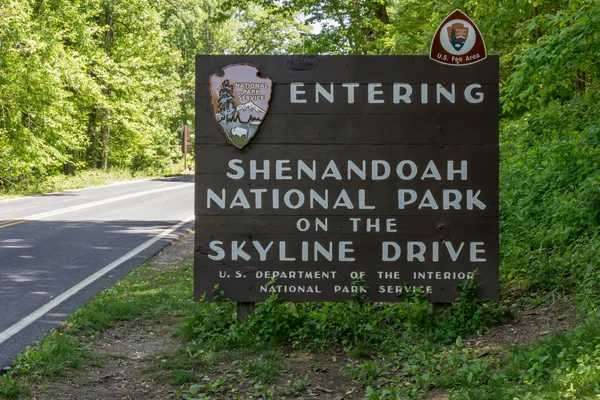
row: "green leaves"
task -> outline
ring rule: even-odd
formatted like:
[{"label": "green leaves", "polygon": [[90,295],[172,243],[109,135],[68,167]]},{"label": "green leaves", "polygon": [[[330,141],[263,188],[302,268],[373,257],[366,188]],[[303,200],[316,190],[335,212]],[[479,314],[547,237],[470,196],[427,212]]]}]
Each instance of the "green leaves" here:
[{"label": "green leaves", "polygon": [[0,5],[0,165],[0,186],[81,169],[115,166],[166,172],[169,162],[180,159],[179,141],[181,124],[193,124],[194,55],[206,53],[288,53],[298,42],[305,28],[293,14],[280,12],[280,6],[244,1],[244,7],[232,13],[231,6],[212,0],[186,0],[181,2],[138,0],[123,2],[111,0],[51,0],[35,2],[8,0]]},{"label": "green leaves", "polygon": [[568,101],[578,93],[589,89],[598,91],[598,80],[600,76],[600,67],[595,61],[600,53],[600,5],[584,2],[578,9],[568,9],[542,15],[525,23],[526,29],[530,31],[541,26],[545,34],[536,42],[514,52],[515,66],[503,91],[504,112],[511,112],[530,109],[547,105],[553,100]]},{"label": "green leaves", "polygon": [[598,123],[600,92],[591,92],[578,95],[564,105],[556,102],[540,110],[529,113],[519,120],[505,123],[502,130],[501,147],[501,255],[502,265],[501,274],[506,282],[518,282],[525,287],[532,285],[548,290],[556,290],[563,293],[589,293],[583,296],[586,303],[596,298],[581,282],[588,274],[589,266],[594,266],[600,255],[597,243],[600,221],[600,133],[597,128]]}]

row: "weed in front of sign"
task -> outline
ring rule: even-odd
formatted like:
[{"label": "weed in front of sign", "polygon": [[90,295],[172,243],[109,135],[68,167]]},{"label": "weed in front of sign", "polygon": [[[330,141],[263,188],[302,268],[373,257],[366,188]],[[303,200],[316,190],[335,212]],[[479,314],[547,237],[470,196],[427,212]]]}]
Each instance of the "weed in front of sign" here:
[{"label": "weed in front of sign", "polygon": [[243,324],[237,324],[235,317],[235,303],[222,302],[218,303],[201,302],[182,328],[182,333],[187,339],[212,346],[236,348],[269,344],[277,346],[284,345],[297,349],[322,350],[338,346],[348,351],[383,345],[403,332],[413,332],[430,337],[434,341],[446,344],[451,343],[458,337],[479,334],[488,327],[499,323],[509,315],[506,309],[494,303],[475,298],[476,285],[471,279],[460,284],[460,294],[456,302],[438,314],[422,293],[411,294],[404,302],[392,304],[370,302],[362,296],[353,301],[338,303],[297,303],[285,302],[276,292],[265,301],[256,305],[255,313]]}]

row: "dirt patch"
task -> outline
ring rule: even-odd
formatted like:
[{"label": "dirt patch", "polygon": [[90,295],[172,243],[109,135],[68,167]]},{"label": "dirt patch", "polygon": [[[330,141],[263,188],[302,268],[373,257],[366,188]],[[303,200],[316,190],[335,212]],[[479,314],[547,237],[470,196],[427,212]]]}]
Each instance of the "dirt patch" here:
[{"label": "dirt patch", "polygon": [[[122,322],[105,332],[91,349],[102,358],[102,365],[98,367],[89,366],[81,371],[71,372],[50,384],[34,388],[34,399],[77,399],[81,400],[120,399],[134,400],[139,399],[176,399],[178,387],[165,383],[163,379],[155,379],[153,373],[163,353],[177,350],[180,344],[178,339],[172,336],[173,324],[158,326],[139,322]],[[314,398],[326,400],[357,400],[363,398],[364,390],[344,372],[349,359],[344,353],[292,353],[284,355],[280,362],[275,382],[263,384],[262,390],[273,390],[271,398]],[[555,303],[533,309],[517,310],[515,319],[505,325],[493,328],[481,337],[466,340],[466,345],[472,347],[483,357],[494,357],[502,350],[514,345],[531,343],[541,337],[573,328],[578,322],[569,303]],[[257,380],[244,376],[239,364],[232,361],[220,363],[199,378],[200,384],[209,384],[221,378],[225,379],[225,384],[210,397],[218,399],[229,399],[234,393],[245,398],[256,395],[262,388],[255,386]],[[423,397],[432,400],[442,400],[450,397],[450,392],[442,390],[433,390]]]},{"label": "dirt patch", "polygon": [[150,268],[156,270],[175,269],[193,262],[194,244],[194,233],[188,233],[180,238],[180,239],[164,249],[149,261]]},{"label": "dirt patch", "polygon": [[88,400],[121,399],[169,399],[174,398],[175,387],[154,381],[148,372],[156,362],[156,358],[161,352],[174,350],[179,346],[179,342],[171,336],[172,327],[168,326],[157,327],[141,326],[133,322],[123,322],[105,332],[91,349],[98,358],[100,366],[87,365],[83,370],[69,372],[64,376],[51,383],[35,388],[33,398],[38,399],[84,399]]},{"label": "dirt patch", "polygon": [[575,306],[569,301],[563,300],[529,309],[514,309],[514,319],[501,326],[492,328],[489,332],[478,338],[468,339],[467,344],[479,348],[480,354],[487,352],[498,352],[506,349],[512,346],[529,344],[545,336],[570,330],[582,322],[581,318],[575,310]]},{"label": "dirt patch", "polygon": [[427,393],[426,397],[424,397],[428,400],[446,400],[450,398],[450,392],[446,390],[442,390],[434,389]]},{"label": "dirt patch", "polygon": [[101,368],[87,367],[81,372],[69,372],[66,376],[55,382],[34,388],[33,399],[84,399],[88,400],[123,399],[131,400],[138,399],[175,399],[174,390],[171,386],[154,382],[144,370],[152,365],[153,360],[141,358],[122,358],[108,355],[104,360]]},{"label": "dirt patch", "polygon": [[179,341],[172,336],[173,328],[177,323],[175,320],[172,324],[158,326],[153,322],[129,322],[119,322],[115,327],[107,331],[100,337],[98,342],[91,348],[95,353],[125,357],[133,359],[145,359],[161,352],[174,351],[179,347]]},{"label": "dirt patch", "polygon": [[309,353],[307,354],[292,354],[284,359],[281,379],[278,382],[278,386],[282,388],[288,388],[293,386],[294,381],[303,377],[307,377],[307,388],[304,394],[312,395],[320,399],[329,400],[345,400],[360,399],[363,391],[358,385],[350,380],[345,374],[344,369],[348,359],[344,354],[336,353],[327,353],[315,354]]},{"label": "dirt patch", "polygon": [[[262,356],[242,356],[238,359],[219,363],[212,368],[199,379],[203,391],[210,393],[210,398],[219,399],[244,398],[305,399],[317,398],[324,400],[355,400],[362,399],[364,391],[343,372],[347,361],[346,356],[333,353],[290,353],[277,360],[277,370],[275,379],[262,381],[256,376],[249,375],[247,366],[251,364],[258,365],[265,361]],[[215,387],[213,383],[223,381],[220,386]]]}]

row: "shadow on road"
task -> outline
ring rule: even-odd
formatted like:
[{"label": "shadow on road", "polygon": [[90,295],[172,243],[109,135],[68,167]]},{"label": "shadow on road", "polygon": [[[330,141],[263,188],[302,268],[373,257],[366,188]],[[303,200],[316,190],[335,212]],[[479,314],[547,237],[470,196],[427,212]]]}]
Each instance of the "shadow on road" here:
[{"label": "shadow on road", "polygon": [[171,182],[172,182],[193,183],[194,181],[195,176],[193,175],[179,175],[175,176],[152,179],[152,181]]},{"label": "shadow on road", "polygon": [[67,191],[68,192],[63,192],[51,193],[36,195],[39,197],[69,197],[78,196],[78,194]]},{"label": "shadow on road", "polygon": [[[32,221],[12,227],[9,231],[0,229],[0,302],[4,316],[28,298],[54,296],[82,280],[130,251],[136,247],[159,234],[180,221],[136,221],[118,220],[114,221]],[[173,232],[164,239],[173,240],[179,236]],[[9,221],[0,221],[1,225]]]}]

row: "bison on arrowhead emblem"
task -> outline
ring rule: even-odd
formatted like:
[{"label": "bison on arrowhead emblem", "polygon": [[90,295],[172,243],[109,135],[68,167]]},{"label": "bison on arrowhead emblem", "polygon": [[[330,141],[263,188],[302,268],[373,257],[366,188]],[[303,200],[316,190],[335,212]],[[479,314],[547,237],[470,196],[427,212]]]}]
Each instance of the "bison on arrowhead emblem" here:
[{"label": "bison on arrowhead emblem", "polygon": [[244,148],[256,134],[262,123],[268,111],[272,94],[272,79],[259,77],[259,71],[257,67],[247,64],[228,65],[222,69],[222,74],[215,74],[210,77],[210,87],[212,103],[215,114],[215,118],[230,143],[240,149]]}]

